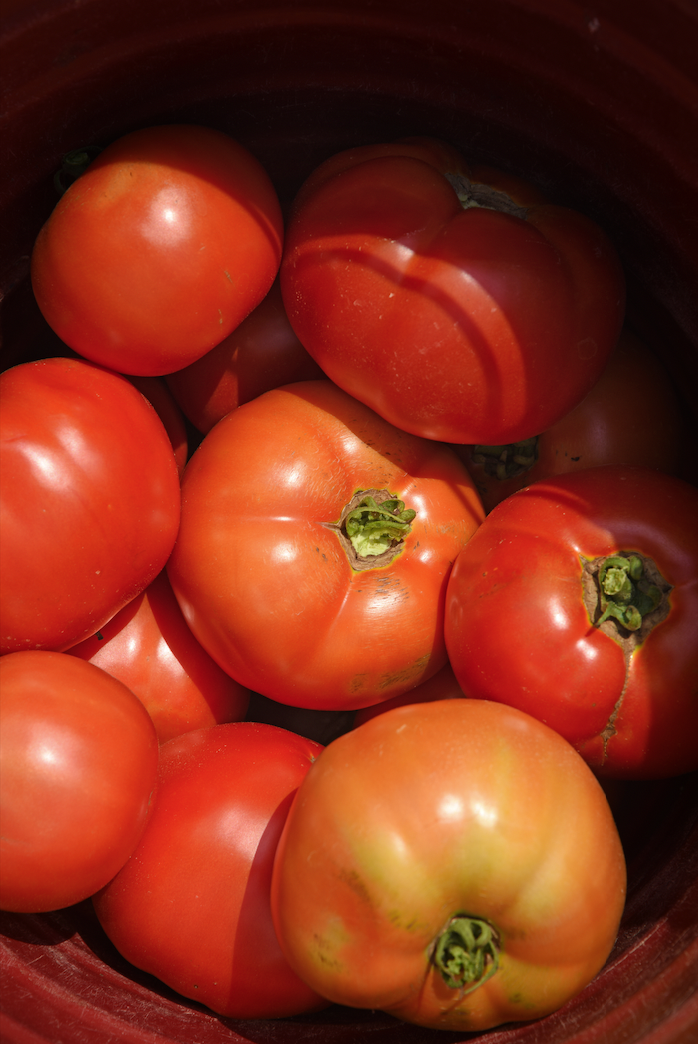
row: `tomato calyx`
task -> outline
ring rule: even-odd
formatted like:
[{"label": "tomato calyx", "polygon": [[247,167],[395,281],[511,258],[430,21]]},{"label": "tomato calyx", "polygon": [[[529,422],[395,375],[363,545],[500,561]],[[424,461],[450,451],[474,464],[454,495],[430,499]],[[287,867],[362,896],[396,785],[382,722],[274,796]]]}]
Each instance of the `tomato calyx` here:
[{"label": "tomato calyx", "polygon": [[431,960],[449,988],[461,990],[465,994],[473,991],[494,975],[498,969],[501,946],[498,934],[492,925],[485,920],[462,912],[453,916],[435,942]]},{"label": "tomato calyx", "polygon": [[54,176],[54,187],[59,196],[63,195],[67,190],[85,171],[92,162],[103,150],[101,146],[87,146],[67,152],[63,157],[61,167]]},{"label": "tomato calyx", "polygon": [[583,573],[586,606],[593,624],[618,642],[628,654],[645,639],[651,630],[668,615],[670,609],[669,594],[672,589],[651,559],[636,552],[620,551],[615,554],[584,562]]},{"label": "tomato calyx", "polygon": [[405,507],[404,502],[386,490],[358,490],[343,511],[338,524],[326,523],[327,527],[336,531],[354,570],[368,569],[389,564],[401,549],[405,539],[411,530],[411,524],[416,516],[416,511]]},{"label": "tomato calyx", "polygon": [[463,209],[482,208],[494,210],[526,221],[528,214],[528,209],[519,205],[506,193],[483,183],[473,182],[463,174],[459,173],[445,172],[445,176],[455,191]]},{"label": "tomato calyx", "polygon": [[487,475],[501,481],[516,477],[528,471],[536,462],[538,458],[538,435],[534,437],[505,445],[474,445],[471,449],[471,460],[473,464],[481,465]]}]

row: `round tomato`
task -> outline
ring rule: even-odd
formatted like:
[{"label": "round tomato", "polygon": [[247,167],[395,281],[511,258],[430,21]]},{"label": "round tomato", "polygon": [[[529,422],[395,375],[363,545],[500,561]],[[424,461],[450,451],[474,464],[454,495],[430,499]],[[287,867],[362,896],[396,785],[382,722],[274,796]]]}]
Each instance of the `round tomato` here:
[{"label": "round tomato", "polygon": [[665,369],[649,348],[629,331],[624,330],[600,379],[580,404],[545,432],[522,443],[496,446],[453,446],[474,479],[487,512],[512,493],[543,478],[607,464],[626,464],[653,467],[672,474],[679,473],[684,435],[680,418],[678,396]]},{"label": "round tomato", "polygon": [[327,1006],[327,1002],[296,976],[284,959],[276,939],[270,911],[270,883],[276,847],[292,797],[321,748],[319,744],[273,726],[249,723],[234,723],[188,733],[161,746],[157,797],[147,828],[131,859],[93,901],[99,920],[116,947],[132,964],[153,974],[185,996],[196,1000],[223,1015],[239,1018],[277,1018]]},{"label": "round tomato", "polygon": [[66,191],[37,237],[31,261],[31,274],[36,300],[49,324],[66,344],[83,356],[121,372],[140,375],[162,375],[187,365],[225,338],[264,297],[276,276],[281,256],[283,230],[280,204],[267,173],[246,148],[216,129],[188,125],[164,125],[133,131],[108,146]]},{"label": "round tomato", "polygon": [[179,478],[171,444],[154,409],[126,378],[81,359],[56,358],[18,365],[0,376],[0,475],[2,483],[0,526],[0,648],[3,653],[30,648],[65,650],[95,632],[148,585],[163,568],[176,538],[180,508]]},{"label": "round tomato", "polygon": [[443,599],[451,564],[485,515],[466,469],[450,448],[403,433],[326,380],[295,384],[268,392],[227,415],[207,435],[188,464],[182,482],[182,521],[177,542],[166,568],[190,628],[212,657],[242,685],[280,702],[311,708],[345,710],[368,705],[404,692],[437,671],[446,661],[443,637]]},{"label": "round tomato", "polygon": [[469,696],[499,701],[520,708],[545,722],[569,740],[599,773],[620,778],[650,778],[676,775],[698,769],[698,703],[695,698],[698,657],[698,489],[681,480],[650,469],[611,465],[543,480],[512,495],[494,509],[456,561],[448,584],[445,632],[449,658],[459,682]]},{"label": "round tomato", "polygon": [[185,368],[167,376],[167,384],[182,410],[197,430],[205,434],[224,416],[238,406],[257,397],[270,389],[294,382],[322,378],[324,374],[299,341],[288,320],[283,304],[277,279],[266,297],[232,333],[204,356]]},{"label": "round tomato", "polygon": [[0,908],[19,912],[40,912],[62,908],[88,898],[110,880],[130,856],[144,829],[157,774],[158,744],[154,726],[140,701],[121,683],[93,665],[54,651],[23,651],[0,657],[0,801],[3,827],[0,845]]},{"label": "round tomato", "polygon": [[153,721],[161,743],[188,731],[244,718],[249,703],[250,693],[222,670],[210,657],[193,636],[184,619],[164,570],[147,588],[104,625],[96,634],[68,650],[69,654],[88,660],[125,684],[142,701]]},{"label": "round tomato", "polygon": [[277,851],[272,882],[272,911],[281,947],[298,974],[330,1000],[350,1006],[382,1009],[418,1025],[465,1032],[547,1015],[584,988],[605,963],[616,937],[625,897],[625,866],[621,844],[602,788],[578,754],[556,732],[517,710],[487,701],[453,699],[395,708],[333,741],[310,769],[294,800]]},{"label": "round tomato", "polygon": [[333,381],[398,427],[423,437],[457,443],[498,445],[528,438],[546,429],[576,405],[596,382],[618,337],[624,312],[624,279],[616,253],[604,233],[592,221],[573,210],[546,202],[528,183],[486,168],[471,169],[454,150],[426,138],[348,150],[326,161],[301,189],[288,227],[280,277],[283,297],[290,321],[303,344]]},{"label": "round tomato", "polygon": [[376,716],[394,707],[415,703],[429,702],[445,699],[463,698],[464,694],[456,678],[450,663],[446,663],[438,672],[426,681],[405,693],[374,705],[360,709],[355,714],[354,723],[356,727]]}]

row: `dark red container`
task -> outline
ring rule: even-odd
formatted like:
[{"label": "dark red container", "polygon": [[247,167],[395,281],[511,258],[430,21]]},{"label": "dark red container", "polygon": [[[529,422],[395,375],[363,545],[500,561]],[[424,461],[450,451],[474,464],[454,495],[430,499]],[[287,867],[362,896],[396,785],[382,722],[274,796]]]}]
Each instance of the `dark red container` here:
[{"label": "dark red container", "polygon": [[[3,166],[0,181],[0,288],[3,292],[1,367],[51,351],[51,339],[32,306],[27,276],[33,238],[55,203],[52,179],[64,152],[79,146],[108,143],[122,133],[156,122],[197,122],[220,128],[244,143],[264,163],[286,204],[314,165],[341,148],[418,133],[443,137],[474,161],[496,164],[533,180],[556,201],[577,207],[596,219],[615,240],[629,282],[628,324],[663,358],[677,385],[690,425],[698,420],[698,3],[686,0],[434,0],[5,0],[0,24]],[[332,1007],[321,1014],[285,1020],[240,1022],[217,1017],[128,966],[105,940],[88,903],[50,915],[0,915],[0,1038],[4,1044],[302,1044],[459,1044],[464,1040],[499,1044],[698,1044],[698,775],[659,782],[616,785],[609,792],[628,856],[629,897],[617,944],[605,968],[583,993],[554,1015],[536,1022],[469,1035],[420,1029],[376,1013]]]}]

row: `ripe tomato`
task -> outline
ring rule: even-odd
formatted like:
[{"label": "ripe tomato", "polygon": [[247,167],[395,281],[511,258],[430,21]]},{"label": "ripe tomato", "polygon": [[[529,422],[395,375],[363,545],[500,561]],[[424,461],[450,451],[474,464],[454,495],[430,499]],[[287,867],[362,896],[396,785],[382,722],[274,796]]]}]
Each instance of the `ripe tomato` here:
[{"label": "ripe tomato", "polygon": [[183,369],[167,376],[167,384],[182,410],[197,430],[205,434],[224,416],[233,409],[273,388],[294,382],[325,377],[322,370],[307,353],[294,332],[284,310],[279,284],[277,279],[260,305],[225,339],[201,358]]},{"label": "ripe tomato", "polygon": [[356,712],[353,725],[357,727],[372,718],[394,707],[414,703],[429,702],[445,699],[464,698],[465,694],[458,683],[450,663],[446,663],[438,672],[426,681],[405,693],[378,704],[363,708]]},{"label": "ripe tomato", "polygon": [[222,670],[210,657],[193,636],[184,619],[164,569],[149,586],[102,627],[98,633],[68,650],[69,654],[88,660],[125,684],[142,701],[153,721],[161,743],[188,731],[244,718],[249,703],[250,693]]},{"label": "ripe tomato", "polygon": [[180,533],[167,567],[172,586],[194,634],[213,658],[244,686],[280,702],[310,708],[345,710],[368,705],[405,691],[437,671],[447,660],[443,640],[443,597],[452,562],[484,516],[468,472],[448,447],[404,434],[328,381],[311,381],[272,390],[227,415],[205,438],[186,467],[182,484],[183,506]]},{"label": "ripe tomato", "polygon": [[134,850],[146,823],[151,793],[157,780],[158,745],[154,726],[141,703],[124,685],[95,666],[55,651],[23,651],[0,657],[0,730],[2,839],[0,843],[0,908],[20,912],[40,912],[62,908],[88,898],[113,877]]},{"label": "ripe tomato", "polygon": [[280,262],[283,230],[280,206],[273,185],[261,165],[242,145],[215,129],[187,125],[168,125],[140,129],[119,139],[104,150],[64,194],[37,237],[30,267],[36,300],[47,321],[66,344],[85,357],[124,373],[143,375],[165,374],[191,363],[228,335],[262,299],[273,282]]},{"label": "ripe tomato", "polygon": [[278,847],[272,882],[272,914],[282,948],[298,975],[329,999],[350,1006],[378,1008],[418,1025],[462,1031],[482,1030],[509,1021],[529,1020],[550,1013],[584,988],[604,964],[615,940],[625,898],[625,866],[621,844],[603,790],[583,761],[559,735],[526,714],[493,702],[454,699],[394,708],[334,741],[310,769],[295,798]]},{"label": "ripe tomato", "polygon": [[650,469],[610,465],[543,480],[514,494],[493,510],[455,564],[448,586],[445,632],[449,658],[459,682],[469,696],[501,701],[536,716],[567,738],[600,774],[622,778],[655,778],[682,774],[698,768],[698,703],[695,698],[698,657],[698,489],[681,480]]},{"label": "ripe tomato", "polygon": [[327,1002],[296,976],[284,959],[275,936],[270,909],[270,880],[277,843],[293,796],[307,770],[322,749],[320,745],[274,726],[234,722],[188,733],[161,746],[158,791],[149,823],[130,861],[93,900],[98,917],[115,946],[132,964],[153,974],[185,996],[197,1000],[223,1015],[239,1018],[277,1018],[327,1006]]},{"label": "ripe tomato", "polygon": [[512,493],[543,478],[606,464],[627,464],[651,467],[673,474],[679,474],[683,439],[677,394],[666,371],[651,350],[629,331],[624,330],[599,381],[579,405],[550,428],[526,443],[503,446],[453,446],[474,479],[487,512]]},{"label": "ripe tomato", "polygon": [[142,393],[155,409],[163,424],[170,440],[177,465],[178,472],[181,476],[187,461],[189,453],[188,438],[186,427],[181,410],[169,390],[163,379],[158,377],[148,377],[132,376],[128,379]]},{"label": "ripe tomato", "polygon": [[613,246],[595,223],[573,210],[547,203],[532,186],[495,170],[473,169],[454,150],[426,138],[348,150],[328,160],[301,189],[288,226],[280,277],[283,296],[290,321],[303,344],[333,381],[398,427],[421,436],[450,442],[487,445],[519,441],[544,431],[580,402],[597,380],[619,335],[624,311],[624,278]]},{"label": "ripe tomato", "polygon": [[176,538],[180,507],[179,481],[171,443],[154,409],[126,378],[81,359],[54,358],[16,366],[0,375],[0,475],[2,483],[2,513],[0,517],[0,648],[3,653],[28,648],[64,650],[94,633],[153,580],[164,566]]}]

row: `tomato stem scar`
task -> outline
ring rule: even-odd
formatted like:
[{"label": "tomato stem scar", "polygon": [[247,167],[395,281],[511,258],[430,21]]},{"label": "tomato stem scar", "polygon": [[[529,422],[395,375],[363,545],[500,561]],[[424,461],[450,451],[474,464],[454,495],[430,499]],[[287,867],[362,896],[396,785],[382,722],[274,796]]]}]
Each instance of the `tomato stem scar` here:
[{"label": "tomato stem scar", "polygon": [[358,490],[343,511],[338,523],[324,523],[336,532],[350,560],[353,569],[358,570],[386,566],[400,552],[405,539],[411,531],[413,521],[417,512],[409,508],[395,495],[386,490]]},{"label": "tomato stem scar", "polygon": [[473,991],[497,972],[501,945],[496,931],[486,920],[462,913],[452,917],[445,929],[436,940],[432,960],[448,987],[454,989],[464,989],[465,993]]},{"label": "tomato stem scar", "polygon": [[629,631],[637,631],[641,627],[643,618],[658,607],[662,599],[662,593],[659,587],[647,581],[644,574],[644,564],[638,555],[613,555],[605,559],[600,566],[597,577],[599,588],[599,604],[602,614],[596,622],[597,627],[609,619],[613,618]]}]

